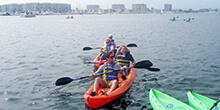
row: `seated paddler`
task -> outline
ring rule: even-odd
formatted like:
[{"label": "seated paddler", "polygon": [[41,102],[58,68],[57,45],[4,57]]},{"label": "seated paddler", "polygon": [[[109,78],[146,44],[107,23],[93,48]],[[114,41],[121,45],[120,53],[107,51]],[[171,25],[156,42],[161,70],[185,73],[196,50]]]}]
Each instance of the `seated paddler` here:
[{"label": "seated paddler", "polygon": [[[91,94],[92,96],[96,96],[97,92],[97,91],[99,87],[100,86],[104,88],[110,88],[110,90],[106,93],[104,94],[108,95],[111,92],[117,88],[119,79],[118,78],[118,74],[119,72],[124,70],[124,67],[122,67],[118,64],[115,62],[114,61],[114,56],[113,52],[106,52],[104,55],[106,59],[106,62],[101,66],[99,68],[96,72],[90,75],[90,77],[95,78],[94,87],[94,89],[92,93]],[[100,76],[101,74],[101,77],[96,77],[99,76]]]},{"label": "seated paddler", "polygon": [[[131,62],[134,66],[135,62],[135,61],[133,57],[130,53],[130,51],[125,45],[121,45],[118,51],[117,51],[115,59],[118,64],[122,66],[120,67],[125,67],[123,68],[129,67],[130,63]],[[123,71],[123,75],[126,76],[128,74],[128,70],[127,69],[124,73]]]},{"label": "seated paddler", "polygon": [[112,44],[111,43],[110,39],[106,39],[106,42],[105,43],[107,44],[103,45],[104,46],[100,48],[100,52],[102,55],[100,59],[103,60],[105,60],[105,56],[104,55],[105,53],[110,51],[111,52],[115,51],[114,50],[114,45]]}]

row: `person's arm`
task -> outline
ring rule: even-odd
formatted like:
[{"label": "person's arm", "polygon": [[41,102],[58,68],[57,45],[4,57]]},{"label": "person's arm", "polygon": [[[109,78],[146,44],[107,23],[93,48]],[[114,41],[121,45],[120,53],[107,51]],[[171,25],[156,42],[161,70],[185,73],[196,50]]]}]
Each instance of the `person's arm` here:
[{"label": "person's arm", "polygon": [[128,54],[127,55],[127,56],[132,63],[135,64],[136,63],[132,55],[130,53]]},{"label": "person's arm", "polygon": [[[117,63],[113,66],[113,70],[116,71],[118,73],[121,70],[121,66]],[[116,70],[117,70],[117,71]]]},{"label": "person's arm", "polygon": [[[116,63],[113,68],[114,70],[120,70],[116,72],[120,74],[123,76],[121,76],[124,81],[126,79],[125,74],[122,73],[125,73],[121,71],[125,71],[125,67],[121,67],[120,65]],[[115,67],[116,68],[114,68],[114,67]]]},{"label": "person's arm", "polygon": [[119,45],[118,47],[114,41],[114,46],[115,48],[119,48]]},{"label": "person's arm", "polygon": [[103,45],[100,49],[100,53],[104,54],[102,53],[104,53],[103,50],[105,47],[105,45]]},{"label": "person's arm", "polygon": [[101,65],[96,72],[91,74],[90,77],[94,78],[98,76],[102,75],[104,69],[104,65]]},{"label": "person's arm", "polygon": [[126,67],[121,67],[121,65],[120,65],[117,63],[116,63],[113,68],[113,70],[118,70],[116,72],[120,74],[121,74],[121,71],[124,71]]},{"label": "person's arm", "polygon": [[137,62],[133,61],[132,61],[133,65]]}]

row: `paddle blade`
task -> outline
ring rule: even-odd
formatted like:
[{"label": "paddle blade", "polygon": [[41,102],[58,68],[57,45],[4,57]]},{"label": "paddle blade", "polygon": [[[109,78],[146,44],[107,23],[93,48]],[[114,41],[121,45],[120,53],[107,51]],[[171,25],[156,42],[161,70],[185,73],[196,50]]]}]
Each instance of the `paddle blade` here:
[{"label": "paddle blade", "polygon": [[151,68],[145,68],[148,69],[150,71],[160,71],[160,69],[158,68],[153,68],[149,67]]},{"label": "paddle blade", "polygon": [[149,68],[154,65],[148,60],[144,60],[144,61],[137,62],[134,66],[134,68]]},{"label": "paddle blade", "polygon": [[89,47],[84,47],[83,50],[91,50],[93,48]]},{"label": "paddle blade", "polygon": [[58,86],[64,85],[69,83],[73,81],[74,80],[68,77],[62,77],[64,78],[60,78],[56,81],[55,85]]},{"label": "paddle blade", "polygon": [[137,47],[137,45],[133,43],[129,44],[128,43],[127,47]]}]

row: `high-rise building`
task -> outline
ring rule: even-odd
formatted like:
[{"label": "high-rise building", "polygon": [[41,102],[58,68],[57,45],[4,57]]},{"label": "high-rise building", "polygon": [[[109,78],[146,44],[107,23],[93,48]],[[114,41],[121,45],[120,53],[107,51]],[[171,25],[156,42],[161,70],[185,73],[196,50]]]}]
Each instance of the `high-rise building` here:
[{"label": "high-rise building", "polygon": [[100,9],[100,6],[98,5],[87,5],[87,10],[96,10],[96,11]]},{"label": "high-rise building", "polygon": [[172,11],[172,4],[165,4],[164,7],[164,11]]},{"label": "high-rise building", "polygon": [[40,12],[51,11],[58,13],[63,13],[72,11],[71,10],[71,6],[70,4],[58,3],[28,3],[24,4],[14,4],[2,5],[1,4],[0,9],[1,7],[0,12],[7,12],[14,13],[18,12],[18,13],[22,12],[21,13],[29,11],[34,11],[38,12],[36,11]]},{"label": "high-rise building", "polygon": [[125,9],[125,5],[123,4],[112,4],[112,9],[117,10],[124,10]]},{"label": "high-rise building", "polygon": [[125,8],[125,5],[123,4],[112,4],[112,10],[118,13],[120,13],[124,12]]},{"label": "high-rise building", "polygon": [[132,4],[132,11],[135,13],[146,13],[147,5],[145,4]]}]

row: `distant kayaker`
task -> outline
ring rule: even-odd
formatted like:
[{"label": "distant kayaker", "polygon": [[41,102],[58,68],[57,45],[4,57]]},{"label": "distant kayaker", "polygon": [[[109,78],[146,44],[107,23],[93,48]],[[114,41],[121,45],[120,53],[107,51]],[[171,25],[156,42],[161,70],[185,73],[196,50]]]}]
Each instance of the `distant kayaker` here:
[{"label": "distant kayaker", "polygon": [[[112,52],[108,52],[106,53],[105,54],[106,62],[101,66],[99,68],[96,72],[90,75],[90,77],[95,78],[94,87],[94,89],[92,93],[91,92],[91,96],[95,96],[97,93],[97,91],[99,87],[100,86],[105,88],[106,87],[110,87],[110,90],[106,93],[104,94],[108,95],[111,92],[117,88],[118,82],[118,73],[120,73],[120,69],[122,72],[124,69],[124,67],[122,67],[118,64],[115,62],[114,61],[114,53]],[[100,77],[96,77],[94,76],[98,76],[102,74],[103,71],[103,74],[101,78]],[[117,70],[119,71],[114,71]]]},{"label": "distant kayaker", "polygon": [[112,52],[114,51],[114,47],[112,43],[111,45],[111,40],[110,39],[106,39],[106,42],[105,43],[107,44],[103,45],[104,46],[100,48],[100,53],[102,54],[100,59],[103,60],[105,60],[104,54],[109,51]]},{"label": "distant kayaker", "polygon": [[[114,41],[112,34],[109,34],[108,39],[110,39],[111,43],[114,47],[114,49],[117,48],[118,48],[118,47]],[[105,45],[106,45],[105,41],[104,44]],[[115,50],[114,52],[116,52]]]},{"label": "distant kayaker", "polygon": [[188,17],[188,21],[192,20],[190,19],[192,18]]},{"label": "distant kayaker", "polygon": [[[116,58],[115,58],[117,63],[123,67],[129,67],[130,62],[132,62],[133,66],[135,63],[135,61],[133,57],[130,53],[130,51],[125,45],[121,45],[118,51],[117,50]],[[126,76],[128,73],[128,72],[127,70],[126,73],[122,73]]]}]

